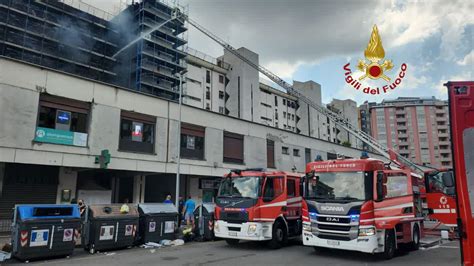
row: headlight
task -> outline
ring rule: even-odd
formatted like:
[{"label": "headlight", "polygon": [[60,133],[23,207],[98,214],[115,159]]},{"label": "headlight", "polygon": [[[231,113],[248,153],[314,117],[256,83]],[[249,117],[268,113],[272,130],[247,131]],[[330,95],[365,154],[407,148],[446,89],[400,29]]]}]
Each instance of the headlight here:
[{"label": "headlight", "polygon": [[250,234],[255,233],[257,229],[257,225],[255,224],[250,224],[248,228],[248,233]]},{"label": "headlight", "polygon": [[214,223],[214,231],[218,232],[219,230],[219,225],[217,221]]},{"label": "headlight", "polygon": [[360,228],[359,231],[359,236],[370,236],[375,235],[375,228],[371,227],[369,228]]},{"label": "headlight", "polygon": [[311,232],[311,225],[309,224],[303,224],[303,231],[306,231]]}]

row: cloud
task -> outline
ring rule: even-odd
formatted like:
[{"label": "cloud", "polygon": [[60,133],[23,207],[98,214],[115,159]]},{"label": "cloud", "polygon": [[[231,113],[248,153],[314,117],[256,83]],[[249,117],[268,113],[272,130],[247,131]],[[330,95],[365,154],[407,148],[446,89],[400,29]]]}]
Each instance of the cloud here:
[{"label": "cloud", "polygon": [[464,71],[458,74],[456,74],[449,76],[442,76],[438,82],[437,81],[437,86],[433,86],[436,90],[436,91],[440,98],[446,99],[447,97],[447,91],[446,86],[443,85],[449,81],[474,81],[472,69],[467,71]]},{"label": "cloud", "polygon": [[294,74],[297,70],[303,63],[304,62],[300,61],[295,63],[290,63],[283,61],[273,61],[268,63],[265,67],[271,71],[278,76],[285,79],[291,79],[294,75]]},{"label": "cloud", "polygon": [[447,59],[453,59],[457,50],[461,45],[461,41],[466,26],[474,23],[474,16],[472,16],[472,1],[464,1],[460,0],[450,1],[435,0],[433,1],[396,1],[397,5],[390,5],[386,4],[379,7],[377,12],[380,23],[378,24],[380,31],[386,36],[388,47],[392,47],[401,46],[416,42],[421,42],[436,34],[441,34],[440,42],[441,56]]},{"label": "cloud", "polygon": [[470,50],[472,51],[466,55],[462,60],[457,61],[457,64],[463,66],[470,66],[472,67],[474,63],[474,50]]}]

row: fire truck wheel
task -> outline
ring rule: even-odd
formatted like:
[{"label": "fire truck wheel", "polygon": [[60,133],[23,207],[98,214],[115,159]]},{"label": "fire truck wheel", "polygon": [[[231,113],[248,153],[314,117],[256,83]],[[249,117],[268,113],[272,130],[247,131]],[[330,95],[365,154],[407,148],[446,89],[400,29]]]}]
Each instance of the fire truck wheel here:
[{"label": "fire truck wheel", "polygon": [[420,246],[420,232],[419,228],[417,224],[415,224],[413,231],[413,240],[410,244],[409,246],[410,250],[418,250]]},{"label": "fire truck wheel", "polygon": [[226,243],[231,246],[234,246],[238,244],[239,243],[239,239],[226,239]]},{"label": "fire truck wheel", "polygon": [[386,230],[385,236],[384,247],[384,252],[382,253],[380,253],[381,258],[388,260],[392,258],[393,258],[394,255],[396,250],[396,240],[395,235],[393,230]]},{"label": "fire truck wheel", "polygon": [[285,227],[281,222],[277,221],[273,227],[272,240],[270,240],[269,244],[270,248],[274,249],[278,249],[279,248],[286,243],[288,239],[287,232],[285,229]]}]

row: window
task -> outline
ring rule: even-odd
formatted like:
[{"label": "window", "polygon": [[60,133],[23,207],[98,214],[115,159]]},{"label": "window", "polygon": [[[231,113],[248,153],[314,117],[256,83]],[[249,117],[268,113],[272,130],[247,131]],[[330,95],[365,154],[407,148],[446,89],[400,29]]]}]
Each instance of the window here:
[{"label": "window", "polygon": [[311,157],[311,149],[307,148],[305,148],[305,162],[307,165],[310,161],[311,163],[312,158]]},{"label": "window", "polygon": [[206,110],[210,110],[210,104],[208,103],[206,103]]},{"label": "window", "polygon": [[234,163],[243,164],[244,160],[244,139],[243,135],[233,133],[229,132],[224,132],[224,156],[223,161],[229,163]]},{"label": "window", "polygon": [[224,107],[220,106],[219,109],[219,113],[223,114],[224,112]]},{"label": "window", "polygon": [[208,70],[206,70],[206,83],[210,83],[211,81],[211,72]]},{"label": "window", "polygon": [[182,123],[181,128],[181,141],[180,150],[181,158],[197,159],[202,160],[204,159],[205,135],[205,128],[200,126],[184,123]]},{"label": "window", "polygon": [[298,149],[293,149],[293,156],[298,157],[300,157],[300,150]]},{"label": "window", "polygon": [[219,75],[219,83],[223,84],[224,82],[224,76],[223,75]]},{"label": "window", "polygon": [[283,112],[283,118],[286,118],[286,112]]},{"label": "window", "polygon": [[274,152],[275,150],[274,146],[274,141],[272,140],[267,139],[267,167],[270,168],[276,168],[275,165],[275,159]]},{"label": "window", "polygon": [[224,92],[223,91],[219,91],[219,99],[224,99]]},{"label": "window", "polygon": [[275,120],[278,120],[278,113],[279,112],[275,111]]},{"label": "window", "polygon": [[276,95],[275,98],[275,106],[278,106],[278,99]]},{"label": "window", "polygon": [[387,189],[387,193],[386,198],[404,196],[408,194],[408,179],[406,175],[393,174],[395,175],[390,175],[387,177],[387,181],[386,185]]},{"label": "window", "polygon": [[271,201],[279,196],[283,193],[284,178],[282,177],[267,177],[266,180],[263,193],[264,201]]},{"label": "window", "polygon": [[288,197],[295,197],[296,195],[296,186],[295,182],[296,183],[294,179],[287,179],[287,193]]},{"label": "window", "polygon": [[210,98],[210,87],[206,86],[206,99],[209,100],[210,100],[211,96]]},{"label": "window", "polygon": [[[35,135],[35,141],[40,142],[52,143],[77,146],[87,146],[88,117],[90,110],[90,104],[88,103],[60,97],[53,96],[45,94],[41,94],[39,104],[40,107],[37,127]],[[65,132],[63,131],[74,132],[74,134]]]},{"label": "window", "polygon": [[293,122],[295,119],[295,115],[294,114],[291,115],[292,117]]},{"label": "window", "polygon": [[151,116],[146,115],[133,112],[123,111],[121,112],[120,133],[119,149],[125,151],[130,151],[148,153],[154,153],[155,128],[156,118]]},{"label": "window", "polygon": [[286,105],[286,99],[283,99],[283,105]]},{"label": "window", "polygon": [[283,145],[282,150],[282,154],[289,155],[289,148],[288,147],[284,147]]}]

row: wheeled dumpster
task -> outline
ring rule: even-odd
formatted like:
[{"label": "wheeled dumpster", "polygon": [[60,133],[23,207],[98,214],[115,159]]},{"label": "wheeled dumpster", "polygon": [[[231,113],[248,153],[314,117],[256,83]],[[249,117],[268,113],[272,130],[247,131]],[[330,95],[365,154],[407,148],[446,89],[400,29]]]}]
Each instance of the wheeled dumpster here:
[{"label": "wheeled dumpster", "polygon": [[133,245],[136,239],[136,233],[138,228],[139,218],[138,210],[136,205],[128,204],[128,212],[123,212],[122,204],[99,204],[97,205],[90,205],[87,207],[85,221],[82,233],[82,241],[84,249],[88,251],[92,254],[98,251],[117,249],[125,248]]},{"label": "wheeled dumpster", "polygon": [[79,209],[77,205],[68,205],[38,204],[36,205],[16,205],[15,207],[12,228],[12,255],[18,259],[24,261],[28,261],[32,259],[46,258],[68,256],[73,253],[75,246],[75,232],[79,230],[81,222]]},{"label": "wheeled dumpster", "polygon": [[177,208],[173,204],[163,203],[151,203],[147,204],[139,204],[140,221],[139,234],[140,238],[140,242],[144,243],[151,242],[158,242],[164,239],[173,240],[176,238],[175,233],[177,226],[179,217]]},{"label": "wheeled dumpster", "polygon": [[201,237],[205,240],[209,241],[214,239],[214,215],[215,203],[204,203],[198,206],[194,212],[196,228],[196,234]]}]

